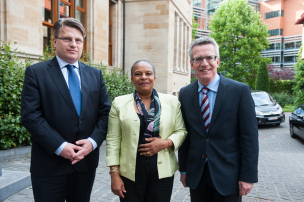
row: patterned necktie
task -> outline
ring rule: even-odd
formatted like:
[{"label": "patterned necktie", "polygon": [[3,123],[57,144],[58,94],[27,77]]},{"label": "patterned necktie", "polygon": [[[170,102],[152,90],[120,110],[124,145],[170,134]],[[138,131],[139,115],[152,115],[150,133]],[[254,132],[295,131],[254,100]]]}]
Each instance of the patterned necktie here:
[{"label": "patterned necktie", "polygon": [[201,105],[201,111],[203,118],[204,123],[206,131],[208,131],[208,130],[210,123],[210,115],[209,104],[208,97],[207,93],[209,89],[205,87],[203,87],[203,97]]},{"label": "patterned necktie", "polygon": [[77,112],[78,114],[78,116],[80,116],[81,110],[81,95],[80,84],[78,76],[74,69],[74,66],[69,64],[66,66],[68,70],[68,78],[69,90],[73,101]]}]

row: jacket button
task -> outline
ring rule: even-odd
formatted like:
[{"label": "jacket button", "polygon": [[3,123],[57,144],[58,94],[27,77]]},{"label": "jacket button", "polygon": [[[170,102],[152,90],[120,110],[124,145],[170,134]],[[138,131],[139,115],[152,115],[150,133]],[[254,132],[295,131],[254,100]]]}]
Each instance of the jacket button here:
[{"label": "jacket button", "polygon": [[205,158],[205,155],[202,155],[202,158]]},{"label": "jacket button", "polygon": [[163,161],[158,161],[158,164],[161,164],[162,162]]},{"label": "jacket button", "polygon": [[82,122],[80,119],[79,121],[80,125]]},{"label": "jacket button", "polygon": [[208,137],[207,136],[206,141],[209,141],[211,139]]}]

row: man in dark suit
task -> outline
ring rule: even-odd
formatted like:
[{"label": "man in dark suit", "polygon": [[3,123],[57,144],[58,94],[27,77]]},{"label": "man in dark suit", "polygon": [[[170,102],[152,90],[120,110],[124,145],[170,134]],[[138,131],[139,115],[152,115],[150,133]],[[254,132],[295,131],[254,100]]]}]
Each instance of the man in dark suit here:
[{"label": "man in dark suit", "polygon": [[220,62],[219,53],[219,47],[213,38],[208,36],[199,38],[192,42],[188,50],[191,60],[190,64],[196,75],[198,80],[185,87],[180,90],[180,96],[181,108],[188,135],[185,141],[181,147],[178,154],[181,175],[180,179],[184,186],[190,187],[191,202],[200,202],[211,201],[215,202],[228,201],[241,201],[241,196],[248,194],[253,186],[257,181],[258,145],[258,131],[255,113],[255,107],[251,95],[249,86],[224,77],[216,72]]},{"label": "man in dark suit", "polygon": [[99,148],[106,136],[107,130],[108,116],[110,108],[110,102],[101,71],[78,61],[82,54],[85,30],[82,24],[77,20],[73,18],[64,18],[58,20],[54,25],[53,31],[54,35],[54,45],[56,49],[57,55],[51,60],[32,65],[26,69],[22,95],[21,109],[22,123],[31,134],[32,138],[31,169],[30,167],[34,199],[38,202],[50,201],[55,202],[89,202],[92,188],[99,159]]}]

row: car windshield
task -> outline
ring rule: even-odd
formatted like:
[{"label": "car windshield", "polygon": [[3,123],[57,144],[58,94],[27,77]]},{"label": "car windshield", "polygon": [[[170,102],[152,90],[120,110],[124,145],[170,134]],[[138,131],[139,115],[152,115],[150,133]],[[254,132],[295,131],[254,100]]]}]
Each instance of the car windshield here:
[{"label": "car windshield", "polygon": [[260,106],[275,105],[275,102],[268,94],[264,93],[254,93],[256,94],[252,94],[253,99],[255,104],[255,106]]}]

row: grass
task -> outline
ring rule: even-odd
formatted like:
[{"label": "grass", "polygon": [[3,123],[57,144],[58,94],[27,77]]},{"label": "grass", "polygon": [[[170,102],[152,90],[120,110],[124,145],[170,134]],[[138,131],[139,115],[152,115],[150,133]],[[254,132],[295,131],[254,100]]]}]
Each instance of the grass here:
[{"label": "grass", "polygon": [[283,111],[286,112],[293,112],[296,108],[296,106],[294,105],[286,105],[283,107]]}]

